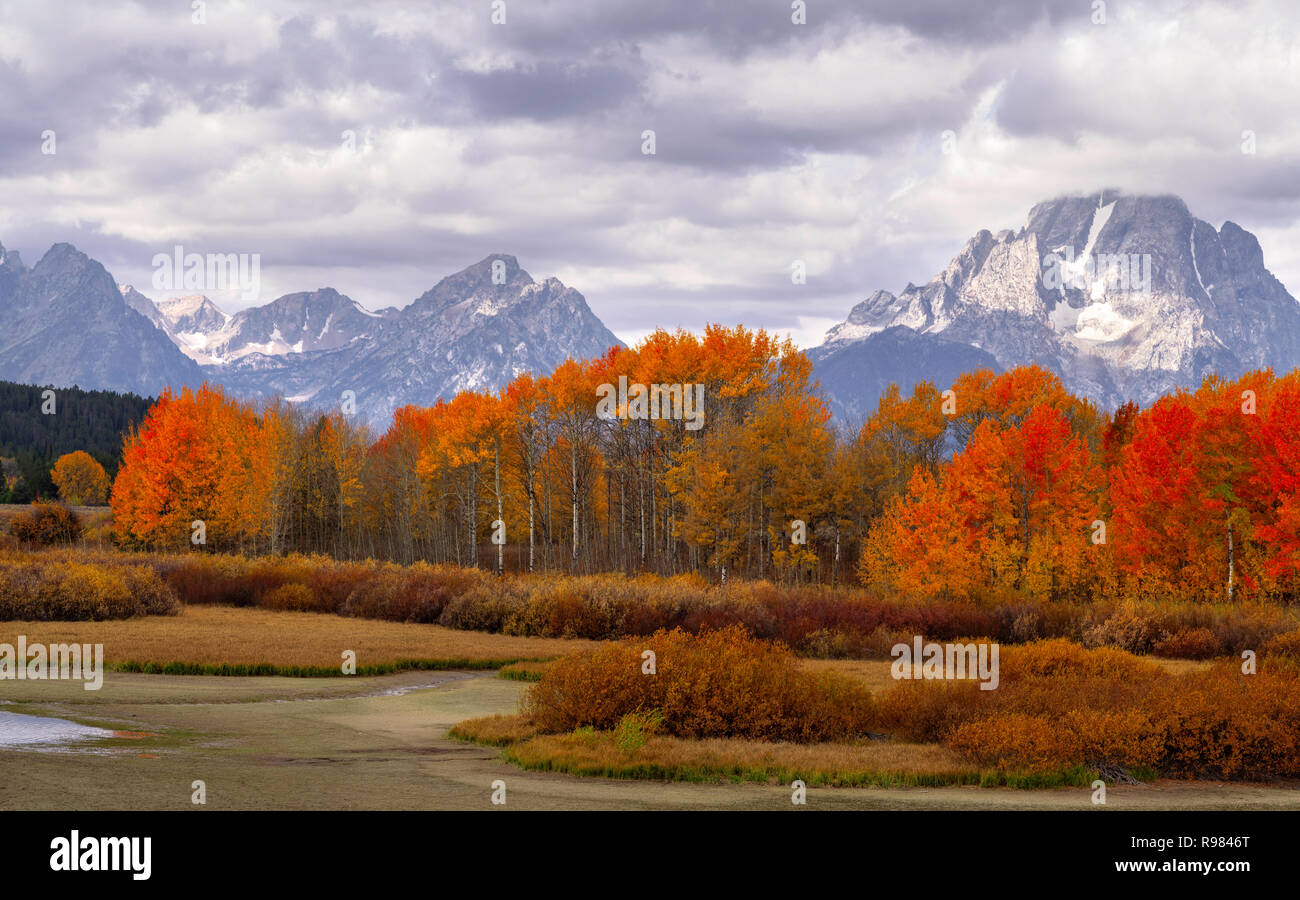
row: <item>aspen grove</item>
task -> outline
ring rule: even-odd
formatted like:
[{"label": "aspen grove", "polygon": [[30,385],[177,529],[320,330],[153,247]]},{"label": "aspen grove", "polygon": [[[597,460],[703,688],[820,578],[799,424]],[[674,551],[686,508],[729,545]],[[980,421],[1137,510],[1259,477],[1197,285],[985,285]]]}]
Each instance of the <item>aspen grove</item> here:
[{"label": "aspen grove", "polygon": [[[714,325],[700,335],[658,330],[634,348],[615,347],[596,360],[567,360],[549,374],[521,374],[497,394],[467,391],[428,407],[403,406],[384,433],[373,436],[354,414],[310,412],[282,401],[251,404],[211,386],[164,393],[126,440],[111,495],[116,539],[125,548],[274,554],[317,551],[345,559],[423,560],[505,571],[695,573],[715,583],[735,577],[821,583],[859,583],[922,598],[976,599],[1014,595],[1036,600],[1086,600],[1104,596],[1169,597],[1192,600],[1296,599],[1300,548],[1300,373],[1250,372],[1235,380],[1210,377],[1196,390],[1169,394],[1144,410],[1129,402],[1110,414],[1069,393],[1054,374],[1036,366],[964,374],[947,391],[929,383],[886,390],[869,420],[853,426],[833,421],[803,352],[764,331]],[[621,378],[638,384],[703,384],[703,428],[678,419],[599,414],[600,388]]]}]

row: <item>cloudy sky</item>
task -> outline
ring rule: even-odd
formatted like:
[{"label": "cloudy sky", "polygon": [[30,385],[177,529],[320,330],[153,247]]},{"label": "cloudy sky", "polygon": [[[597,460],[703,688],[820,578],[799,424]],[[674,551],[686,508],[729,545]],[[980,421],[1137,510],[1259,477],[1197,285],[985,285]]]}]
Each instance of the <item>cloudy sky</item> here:
[{"label": "cloudy sky", "polygon": [[[283,293],[331,285],[371,308],[408,303],[438,280],[492,253],[511,253],[536,278],[554,275],[577,289],[612,330],[629,341],[654,328],[739,322],[789,332],[806,347],[872,290],[928,281],[978,228],[1019,228],[1037,200],[1106,188],[1182,195],[1194,214],[1217,226],[1229,218],[1260,237],[1267,264],[1295,295],[1300,289],[1300,5],[1292,2],[1153,2],[1073,0],[806,0],[806,24],[794,24],[790,0],[712,0],[439,2],[60,2],[0,0],[0,242],[32,264],[56,241],[70,241],[151,296],[152,256],[181,244],[188,253],[261,253],[263,303]],[[792,261],[806,262],[807,284],[791,284]],[[1256,153],[1242,153],[1245,131],[1254,132]],[[645,131],[654,131],[655,154],[643,153]]]}]

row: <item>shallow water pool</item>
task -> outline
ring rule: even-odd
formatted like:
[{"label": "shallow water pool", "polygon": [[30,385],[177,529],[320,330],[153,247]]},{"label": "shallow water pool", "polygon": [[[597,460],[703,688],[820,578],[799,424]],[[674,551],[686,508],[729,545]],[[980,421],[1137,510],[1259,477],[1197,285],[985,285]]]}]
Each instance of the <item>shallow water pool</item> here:
[{"label": "shallow water pool", "polygon": [[64,744],[89,739],[112,737],[113,731],[80,724],[62,719],[0,711],[0,748],[39,747]]}]

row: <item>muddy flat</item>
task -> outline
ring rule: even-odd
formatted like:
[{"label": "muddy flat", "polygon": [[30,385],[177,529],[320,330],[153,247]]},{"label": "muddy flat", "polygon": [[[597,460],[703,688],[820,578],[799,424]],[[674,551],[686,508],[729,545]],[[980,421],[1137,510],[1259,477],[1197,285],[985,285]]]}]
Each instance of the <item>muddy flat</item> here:
[{"label": "muddy flat", "polygon": [[[499,751],[447,738],[449,727],[472,716],[515,712],[526,685],[483,672],[447,671],[350,678],[235,678],[107,673],[102,690],[89,692],[72,682],[5,682],[0,689],[0,709],[13,714],[51,716],[115,732],[111,738],[44,747],[0,749],[0,809],[794,809],[785,785],[672,783],[594,779],[524,771],[501,760]],[[808,790],[809,809],[1300,809],[1297,786],[1161,782],[1149,786],[1109,786],[1106,807],[1093,807],[1089,789],[1029,790],[995,788],[813,788]],[[491,804],[492,783],[500,778],[508,788],[505,808]],[[192,804],[193,781],[204,781],[208,801],[202,808]]]}]

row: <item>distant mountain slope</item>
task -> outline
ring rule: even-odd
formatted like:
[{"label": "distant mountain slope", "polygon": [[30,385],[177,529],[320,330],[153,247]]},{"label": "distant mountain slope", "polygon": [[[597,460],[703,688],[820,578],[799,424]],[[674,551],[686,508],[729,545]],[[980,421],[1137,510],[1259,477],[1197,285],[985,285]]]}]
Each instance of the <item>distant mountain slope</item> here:
[{"label": "distant mountain slope", "polygon": [[131,308],[105,268],[68,244],[55,244],[30,271],[16,254],[0,248],[0,336],[0,378],[21,382],[156,394],[163,385],[199,384],[202,377],[198,368],[148,318]]},{"label": "distant mountain slope", "polygon": [[287,355],[252,352],[225,366],[207,366],[204,371],[241,394],[264,397],[277,392],[291,399],[325,407],[337,406],[345,390],[354,392],[359,415],[374,424],[385,424],[397,408],[408,403],[429,404],[465,389],[498,390],[522,372],[547,373],[566,358],[591,358],[621,343],[591,311],[581,293],[552,278],[536,283],[511,255],[495,254],[443,280],[407,307],[371,319],[374,329],[334,349]]},{"label": "distant mountain slope", "polygon": [[[1254,236],[1230,221],[1217,230],[1193,216],[1177,196],[1129,196],[1107,191],[1085,197],[1060,197],[1033,207],[1021,231],[978,232],[944,270],[923,286],[909,285],[898,296],[878,290],[851,311],[846,321],[830,330],[820,356],[828,360],[894,326],[988,352],[1004,368],[1036,362],[1060,374],[1069,388],[1111,408],[1130,398],[1145,404],[1174,389],[1197,384],[1208,373],[1234,376],[1248,369],[1267,367],[1286,372],[1300,363],[1300,306],[1264,265],[1262,251]],[[868,384],[855,396],[845,384],[837,398],[846,408],[871,403]],[[926,373],[901,365],[900,376],[913,378]]]},{"label": "distant mountain slope", "polygon": [[898,384],[905,397],[918,382],[931,381],[940,392],[950,387],[960,374],[983,368],[1001,371],[1001,367],[991,354],[972,346],[948,341],[937,335],[920,334],[904,326],[893,326],[859,340],[839,342],[810,350],[808,355],[813,361],[815,374],[835,416],[844,422],[855,425],[865,421],[875,410],[880,397],[892,382]]},{"label": "distant mountain slope", "polygon": [[170,327],[166,318],[156,304],[149,298],[142,294],[130,285],[120,285],[119,289],[125,301],[129,307],[144,316],[158,328],[165,331]]},{"label": "distant mountain slope", "polygon": [[373,335],[381,319],[396,312],[391,308],[375,314],[332,288],[323,288],[316,291],[288,294],[260,307],[252,307],[229,316],[205,296],[181,297],[158,302],[156,323],[165,330],[181,350],[201,365],[225,365],[250,354],[277,356],[338,348]]},{"label": "distant mountain slope", "polygon": [[267,304],[228,315],[203,294],[153,300],[129,285],[118,286],[102,266],[68,244],[55,244],[30,271],[16,253],[0,249],[0,377],[27,383],[127,391],[154,396],[166,387],[196,386],[207,379],[247,398],[282,397],[317,408],[337,408],[345,391],[354,393],[359,416],[377,427],[385,427],[395,409],[404,404],[431,404],[465,389],[498,390],[523,371],[547,373],[566,358],[594,358],[620,342],[589,309],[583,295],[552,278],[536,283],[511,255],[497,254],[444,279],[404,309],[369,310],[331,288],[285,295]]}]

